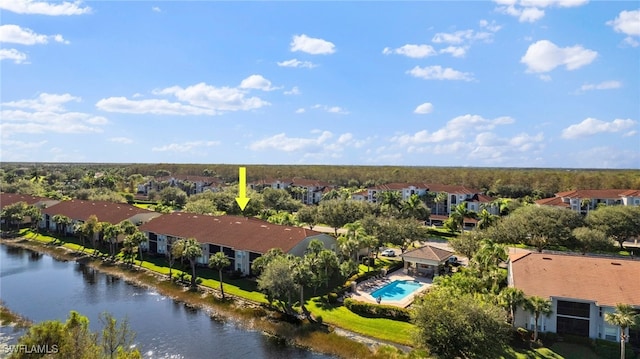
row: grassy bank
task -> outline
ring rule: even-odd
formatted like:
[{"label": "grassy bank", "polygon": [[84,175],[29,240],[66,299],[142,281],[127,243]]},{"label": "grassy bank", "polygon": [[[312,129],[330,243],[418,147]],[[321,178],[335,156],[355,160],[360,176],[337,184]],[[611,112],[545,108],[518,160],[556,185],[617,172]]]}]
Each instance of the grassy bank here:
[{"label": "grassy bank", "polygon": [[23,317],[18,314],[11,311],[6,307],[5,307],[4,303],[0,300],[0,326],[13,326],[17,328],[25,328],[29,327],[32,323],[31,321]]}]

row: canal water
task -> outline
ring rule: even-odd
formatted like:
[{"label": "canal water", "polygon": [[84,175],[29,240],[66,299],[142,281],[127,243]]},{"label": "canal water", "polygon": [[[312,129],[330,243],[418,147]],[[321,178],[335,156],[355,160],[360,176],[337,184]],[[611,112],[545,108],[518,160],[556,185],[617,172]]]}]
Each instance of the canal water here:
[{"label": "canal water", "polygon": [[[55,319],[64,321],[70,310],[75,310],[89,318],[91,328],[95,331],[100,328],[99,314],[108,310],[117,319],[128,318],[131,329],[136,332],[135,343],[145,358],[188,358],[309,358],[318,359],[331,357],[298,348],[285,345],[280,341],[257,331],[247,330],[237,323],[215,320],[204,310],[191,308],[149,289],[129,284],[119,278],[101,273],[87,266],[71,261],[61,261],[33,251],[0,245],[0,297],[9,309],[35,322]],[[2,341],[13,344],[21,333],[4,326],[0,331]]]}]

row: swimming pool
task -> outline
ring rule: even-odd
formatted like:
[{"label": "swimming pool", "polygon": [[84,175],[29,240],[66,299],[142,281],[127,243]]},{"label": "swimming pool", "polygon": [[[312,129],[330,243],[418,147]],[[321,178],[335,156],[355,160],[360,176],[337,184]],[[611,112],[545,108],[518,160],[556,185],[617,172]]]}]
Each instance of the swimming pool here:
[{"label": "swimming pool", "polygon": [[398,301],[403,299],[423,286],[423,284],[419,282],[411,280],[396,280],[378,289],[371,293],[371,296],[375,299],[379,298],[379,297],[383,300]]}]

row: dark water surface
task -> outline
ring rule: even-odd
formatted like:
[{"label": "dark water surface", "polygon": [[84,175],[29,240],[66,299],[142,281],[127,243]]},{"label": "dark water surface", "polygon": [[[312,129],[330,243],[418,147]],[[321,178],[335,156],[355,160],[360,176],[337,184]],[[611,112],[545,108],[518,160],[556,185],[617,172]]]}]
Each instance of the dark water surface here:
[{"label": "dark water surface", "polygon": [[[183,304],[163,296],[152,290],[131,285],[119,278],[104,274],[79,263],[60,261],[48,256],[27,250],[0,245],[0,297],[9,309],[35,322],[54,319],[65,320],[70,310],[75,310],[88,317],[93,331],[100,328],[99,314],[107,310],[118,319],[128,318],[131,329],[136,332],[135,343],[145,358],[308,358],[318,359],[331,357],[282,344],[277,340],[258,332],[245,329],[233,322],[224,322],[211,318],[206,311],[187,307]],[[11,328],[3,327],[0,331],[3,341],[14,342],[19,333],[14,332]]]}]

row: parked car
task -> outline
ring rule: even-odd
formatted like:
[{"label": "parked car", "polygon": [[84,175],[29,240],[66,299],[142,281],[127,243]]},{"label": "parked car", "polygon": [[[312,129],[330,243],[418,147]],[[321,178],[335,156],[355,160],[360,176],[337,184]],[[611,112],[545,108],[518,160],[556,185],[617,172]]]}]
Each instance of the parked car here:
[{"label": "parked car", "polygon": [[447,259],[447,263],[453,265],[458,265],[459,263],[458,258],[456,256],[452,256]]},{"label": "parked car", "polygon": [[381,252],[382,257],[383,256],[390,257],[395,257],[396,255],[395,251],[392,249],[387,249]]}]

